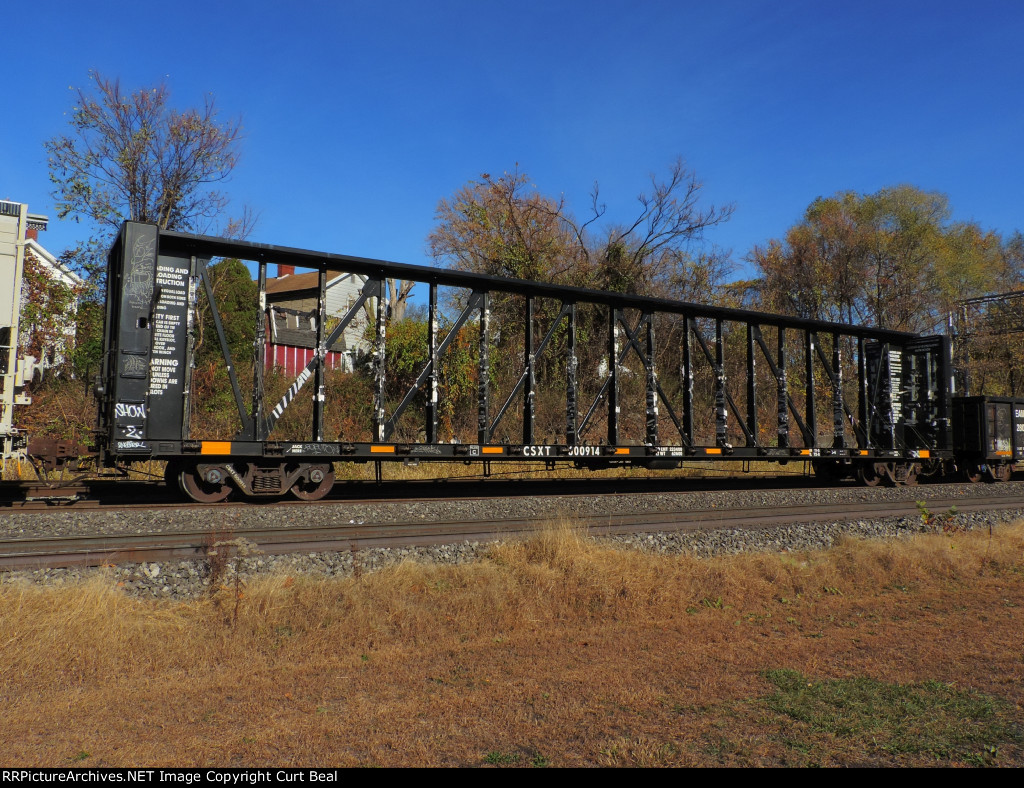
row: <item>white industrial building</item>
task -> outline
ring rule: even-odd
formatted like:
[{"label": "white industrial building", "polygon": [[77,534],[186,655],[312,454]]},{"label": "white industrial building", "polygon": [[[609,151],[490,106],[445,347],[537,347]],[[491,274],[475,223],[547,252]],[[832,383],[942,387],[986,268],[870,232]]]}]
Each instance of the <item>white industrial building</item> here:
[{"label": "white industrial building", "polygon": [[75,305],[61,316],[56,340],[47,343],[38,357],[25,355],[24,348],[30,345],[36,326],[23,325],[20,318],[27,295],[22,283],[26,264],[37,266],[56,283],[75,289],[83,284],[82,278],[64,265],[39,243],[38,233],[47,229],[48,217],[29,213],[27,204],[0,200],[0,438],[4,458],[14,456],[17,436],[13,424],[13,410],[16,405],[28,404],[30,400],[24,392],[24,385],[35,377],[41,376],[47,368],[59,365],[74,342],[75,330]]}]

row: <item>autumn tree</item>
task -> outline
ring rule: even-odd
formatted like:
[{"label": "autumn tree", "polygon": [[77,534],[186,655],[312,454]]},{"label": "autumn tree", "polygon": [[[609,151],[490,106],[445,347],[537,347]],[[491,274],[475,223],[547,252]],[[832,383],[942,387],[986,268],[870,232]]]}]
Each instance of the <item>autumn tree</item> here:
[{"label": "autumn tree", "polygon": [[1024,287],[1021,278],[1024,243],[1017,235],[1004,243],[999,235],[972,222],[953,222],[947,196],[903,185],[866,195],[844,192],[812,202],[801,221],[788,230],[783,238],[753,249],[751,257],[761,275],[757,285],[760,308],[799,316],[922,333],[954,333],[954,364],[971,383],[971,393],[1008,394],[1024,388],[1020,338],[1013,328],[1019,324],[1019,300],[991,301],[983,296]]},{"label": "autumn tree", "polygon": [[760,273],[761,307],[805,318],[822,319],[854,323],[866,322],[869,318],[864,279],[867,262],[865,234],[855,217],[855,195],[843,194],[832,198],[815,200],[806,211],[803,221],[787,231],[784,241],[772,240],[764,247],[755,247],[753,257]]},{"label": "autumn tree", "polygon": [[18,342],[24,351],[49,366],[61,362],[71,352],[75,333],[75,317],[77,301],[82,292],[78,286],[63,282],[29,250],[25,256],[23,276],[23,304],[21,310],[22,339]]},{"label": "autumn tree", "polygon": [[1017,230],[1003,243],[1002,251],[1003,265],[1003,280],[1000,288],[1008,291],[1013,290],[1024,289],[1024,234]]},{"label": "autumn tree", "polygon": [[934,327],[944,324],[958,302],[966,298],[992,293],[1001,289],[1011,276],[1003,256],[1002,239],[994,231],[985,231],[975,223],[952,223],[944,229],[935,243],[933,266],[930,276],[931,294],[934,299]]},{"label": "autumn tree", "polygon": [[[570,211],[564,197],[555,198],[540,193],[526,174],[516,169],[497,178],[486,174],[460,188],[451,198],[441,199],[436,213],[437,223],[427,242],[435,261],[460,270],[628,293],[707,301],[715,298],[731,268],[728,256],[703,244],[703,231],[729,219],[733,207],[700,206],[702,184],[680,158],[673,163],[665,180],[652,175],[650,189],[638,196],[639,211],[626,223],[602,225],[607,213],[597,185],[592,190],[587,218],[580,220]],[[495,327],[507,336],[518,335],[514,328],[520,321],[521,309],[507,299],[492,305]]]},{"label": "autumn tree", "polygon": [[957,299],[950,324],[955,336],[954,349],[962,372],[967,372],[962,385],[971,394],[986,394],[1018,397],[1024,395],[1024,238],[1018,230],[1001,243],[998,291],[982,297]]},{"label": "autumn tree", "polygon": [[437,225],[428,237],[428,247],[435,260],[455,269],[497,276],[561,283],[586,281],[586,274],[577,270],[578,258],[573,224],[565,209],[565,203],[540,194],[530,183],[528,176],[517,169],[496,178],[488,174],[459,188],[452,197],[440,200],[436,213]]},{"label": "autumn tree", "polygon": [[783,240],[773,240],[752,250],[751,258],[760,273],[761,305],[766,309],[805,317],[919,332],[936,330],[944,324],[955,300],[992,291],[1005,269],[999,237],[973,223],[953,223],[947,196],[902,185],[867,195],[845,192],[813,201],[798,224],[788,230]]},{"label": "autumn tree", "polygon": [[[118,80],[90,72],[91,87],[75,89],[68,132],[44,142],[58,217],[86,223],[90,236],[62,255],[62,261],[87,275],[86,301],[100,301],[104,293],[106,254],[120,226],[125,220],[153,222],[163,229],[244,237],[255,220],[248,208],[236,219],[224,219],[229,197],[216,187],[228,180],[239,160],[240,120],[221,122],[214,99],[207,95],[201,107],[182,110],[171,107],[169,87],[164,83],[132,92],[123,91]],[[80,370],[97,368],[103,320],[97,319],[93,308],[80,309],[74,360]]]},{"label": "autumn tree", "polygon": [[[84,443],[89,440],[95,417],[95,403],[78,381],[71,379],[73,375],[86,376],[97,369],[81,363],[83,345],[76,346],[76,322],[82,318],[87,324],[95,315],[92,302],[78,306],[82,288],[78,281],[63,276],[35,254],[30,248],[25,250],[20,321],[19,353],[35,357],[39,366],[38,378],[34,373],[30,385],[33,404],[31,408],[16,409],[14,417],[18,427],[35,436],[70,440]],[[93,336],[100,337],[102,332],[102,315],[99,326],[94,328]],[[70,371],[72,375],[60,375]]]}]

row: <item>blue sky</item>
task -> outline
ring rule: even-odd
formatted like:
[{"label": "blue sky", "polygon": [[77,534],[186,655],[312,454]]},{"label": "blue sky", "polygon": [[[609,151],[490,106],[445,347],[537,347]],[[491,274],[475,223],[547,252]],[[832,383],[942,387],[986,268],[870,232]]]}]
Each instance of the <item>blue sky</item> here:
[{"label": "blue sky", "polygon": [[753,245],[784,234],[815,197],[847,189],[866,193],[903,182],[948,194],[956,217],[1005,234],[1024,227],[1024,58],[1021,54],[1024,8],[1021,2],[901,2],[660,2],[648,1],[532,2],[281,2],[73,3],[60,0],[42,6],[20,3],[3,11],[5,76],[0,81],[0,198],[17,200],[52,218],[43,242],[56,253],[88,234],[82,225],[56,221],[42,141],[65,131],[73,94],[92,68],[134,90],[166,79],[175,104],[189,106],[214,93],[223,117],[243,117],[242,161],[228,187],[237,208],[248,204],[261,216],[250,240],[423,264],[438,201],[481,173],[499,174],[518,165],[544,194],[563,195],[577,215],[585,215],[595,180],[611,221],[631,221],[639,192],[681,155],[704,182],[706,203],[735,203],[735,216],[707,237],[741,260]]}]

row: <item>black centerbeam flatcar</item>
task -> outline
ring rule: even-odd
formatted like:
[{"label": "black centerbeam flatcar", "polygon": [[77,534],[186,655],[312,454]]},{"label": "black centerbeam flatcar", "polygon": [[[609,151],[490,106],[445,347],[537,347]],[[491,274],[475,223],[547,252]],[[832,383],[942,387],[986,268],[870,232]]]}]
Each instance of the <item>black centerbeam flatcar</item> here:
[{"label": "black centerbeam flatcar", "polygon": [[[326,495],[333,483],[337,462],[436,461],[480,462],[533,461],[597,469],[617,465],[672,468],[692,460],[803,461],[826,477],[856,476],[866,483],[913,483],[919,475],[955,469],[955,444],[970,445],[972,470],[995,468],[1000,478],[1019,453],[1006,455],[1002,402],[955,398],[948,339],[884,330],[452,271],[362,258],[161,231],[155,225],[128,222],[110,252],[103,370],[98,388],[100,461],[104,467],[151,459],[168,461],[168,478],[200,502],[291,493],[310,501]],[[283,395],[268,401],[264,372],[268,264],[295,266],[319,272],[309,327],[314,352]],[[371,421],[361,435],[326,434],[328,351],[361,315],[368,315],[367,352],[360,373],[371,381]],[[388,376],[388,280],[420,282],[427,295],[421,367],[405,390],[392,390]],[[253,352],[241,373],[230,352],[210,275],[210,261],[233,257],[256,266],[259,306],[254,304]],[[238,428],[228,435],[194,435],[196,335],[204,321],[215,328],[202,341],[218,343],[237,412]],[[444,423],[442,367],[459,340],[468,337],[475,373],[471,435],[456,436]],[[357,275],[363,287],[345,309],[328,314],[327,271]],[[282,417],[304,389],[311,390],[309,419],[299,434],[279,435]],[[540,365],[546,364],[545,407],[557,400],[559,429],[540,438]],[[492,378],[496,351],[515,372],[500,397]],[[589,359],[600,355],[601,364],[581,369],[584,342]],[[1011,434],[1023,424],[1019,404],[1011,413]],[[502,304],[502,325],[493,325],[492,307]]]}]

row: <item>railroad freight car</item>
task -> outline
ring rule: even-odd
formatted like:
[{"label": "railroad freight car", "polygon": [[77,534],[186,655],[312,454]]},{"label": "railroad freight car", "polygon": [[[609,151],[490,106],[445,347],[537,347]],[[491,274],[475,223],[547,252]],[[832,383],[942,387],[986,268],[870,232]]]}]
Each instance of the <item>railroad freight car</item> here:
[{"label": "railroad freight car", "polygon": [[[379,477],[383,463],[459,461],[491,469],[493,463],[538,462],[546,466],[675,468],[690,462],[809,463],[824,478],[856,477],[865,484],[914,484],[920,476],[965,471],[971,478],[1005,479],[1022,454],[1024,407],[1020,401],[956,397],[947,338],[577,288],[165,231],[151,224],[126,222],[109,254],[103,366],[96,388],[99,405],[97,445],[99,467],[124,467],[145,460],[167,461],[167,480],[197,502],[292,495],[310,501],[328,494],[339,462],[375,463]],[[313,350],[307,363],[272,393],[268,387],[268,270],[273,265],[316,272],[310,309],[300,319]],[[247,318],[251,331],[244,358],[234,358],[211,274],[212,260],[244,260],[255,273],[255,302]],[[363,380],[365,424],[330,416],[337,403],[327,359],[341,336],[362,320],[366,351],[353,373]],[[423,312],[415,353],[403,346],[403,363],[416,362],[399,376],[391,354],[388,281],[416,282]],[[219,396],[228,390],[236,424],[219,432],[196,418],[210,392],[210,380],[197,380],[199,351],[207,355],[217,346]],[[328,313],[327,272],[351,273],[362,284],[344,310]],[[459,402],[447,366],[458,352],[464,371]]]},{"label": "railroad freight car", "polygon": [[954,430],[953,436],[957,459],[965,475],[972,481],[1009,481],[1014,464],[1024,462],[1024,399],[974,396],[954,398],[953,422]]}]

